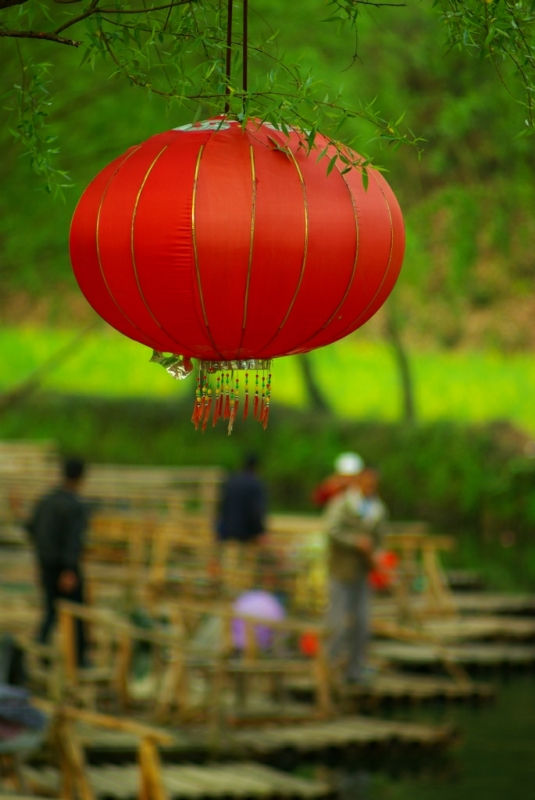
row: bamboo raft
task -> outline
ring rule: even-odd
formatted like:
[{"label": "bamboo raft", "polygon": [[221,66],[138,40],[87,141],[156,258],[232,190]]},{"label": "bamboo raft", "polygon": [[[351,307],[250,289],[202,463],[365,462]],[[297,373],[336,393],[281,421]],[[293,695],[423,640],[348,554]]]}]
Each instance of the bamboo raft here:
[{"label": "bamboo raft", "polygon": [[535,640],[535,619],[500,616],[488,616],[483,614],[478,616],[422,620],[414,629],[425,635],[430,635],[444,644],[481,641],[522,642],[530,642]]},{"label": "bamboo raft", "polygon": [[485,587],[485,580],[479,573],[473,570],[464,569],[446,570],[445,575],[448,587],[453,591],[461,591],[465,592],[470,591],[482,591]]},{"label": "bamboo raft", "polygon": [[531,594],[524,594],[520,595],[484,592],[478,593],[464,592],[458,592],[454,594],[454,599],[459,612],[463,613],[480,614],[509,614],[518,615],[535,616],[535,595]]},{"label": "bamboo raft", "polygon": [[[442,609],[443,613],[464,615],[488,615],[492,616],[501,615],[535,617],[535,594],[513,594],[484,591],[457,591],[448,593],[448,608]],[[374,614],[383,617],[391,617],[397,613],[396,603],[390,598],[384,600],[377,598],[374,609]],[[411,610],[419,619],[426,615],[425,600],[414,596],[411,603]]]},{"label": "bamboo raft", "polygon": [[[497,691],[493,685],[476,681],[455,681],[448,677],[412,675],[403,673],[386,673],[377,675],[366,685],[353,684],[344,688],[344,707],[369,711],[395,705],[413,705],[434,702],[469,702],[477,705],[494,700]],[[302,678],[289,682],[288,689],[298,698],[309,699],[314,689],[312,682]]]},{"label": "bamboo raft", "polygon": [[[517,642],[535,639],[535,619],[508,619],[495,614],[535,614],[535,598],[451,592],[440,565],[440,552],[455,546],[452,537],[429,535],[425,523],[394,523],[388,545],[399,553],[400,565],[384,619],[375,619],[376,634],[395,639],[374,645],[382,662],[450,671],[450,678],[382,673],[370,686],[338,687],[326,656],[327,631],[320,621],[326,598],[325,546],[318,517],[272,516],[269,531],[270,559],[260,560],[260,551],[220,553],[214,545],[211,521],[222,475],[218,468],[93,467],[84,491],[95,507],[88,538],[85,571],[88,607],[60,603],[57,646],[39,647],[29,638],[36,625],[40,602],[33,557],[26,535],[15,525],[29,510],[38,495],[58,478],[51,468],[54,452],[45,446],[37,466],[35,446],[28,443],[14,460],[11,446],[0,450],[0,546],[2,523],[7,533],[0,554],[0,632],[13,632],[24,653],[34,689],[54,701],[58,728],[55,764],[28,774],[31,789],[48,781],[48,791],[54,796],[127,800],[141,795],[146,800],[189,800],[193,798],[296,798],[333,796],[333,788],[322,782],[301,780],[279,772],[307,762],[371,769],[432,762],[441,758],[457,736],[453,728],[346,715],[397,703],[423,703],[431,700],[481,702],[494,696],[492,687],[469,680],[462,666],[535,665],[535,647],[520,647]],[[237,615],[231,606],[236,595],[253,587],[286,593],[289,617],[281,623],[242,618],[245,644],[237,656],[231,632]],[[89,632],[92,668],[77,670],[74,645],[76,619],[84,620]],[[256,624],[271,629],[272,652],[264,654],[257,641]],[[305,634],[315,636],[318,652],[305,659],[299,645]],[[134,668],[138,654],[149,653],[147,675],[138,680]],[[309,692],[310,704],[292,702],[292,683]],[[493,638],[514,642],[494,646],[459,643]],[[142,609],[149,629],[132,619]],[[145,727],[151,724],[169,726],[159,732]],[[109,710],[107,720],[97,711]]]},{"label": "bamboo raft", "polygon": [[389,641],[379,641],[372,644],[372,652],[377,657],[399,666],[405,667],[435,669],[440,667],[444,662],[444,653],[453,662],[468,668],[481,668],[497,670],[511,668],[533,668],[535,664],[535,646],[504,644],[465,644],[450,646],[441,650],[431,645]]},{"label": "bamboo raft", "polygon": [[[201,768],[198,764],[166,765],[161,770],[162,785],[168,800],[192,800],[196,798],[222,800],[244,798],[251,800],[258,798],[297,800],[303,798],[327,798],[335,796],[333,790],[327,783],[293,776],[267,766],[250,762],[237,762],[220,764],[204,764]],[[95,797],[104,800],[134,800],[140,796],[140,775],[137,765],[131,764],[116,765],[115,764],[86,767],[87,777]],[[28,783],[40,786],[57,797],[60,789],[60,772],[53,768],[27,768],[23,772]]]},{"label": "bamboo raft", "polygon": [[8,780],[21,793],[60,797],[80,797],[84,800],[128,800],[137,796],[150,800],[189,800],[193,798],[281,798],[334,797],[334,788],[323,782],[305,780],[284,774],[273,768],[273,763],[290,771],[305,762],[347,767],[364,766],[368,769],[396,767],[401,763],[415,767],[424,760],[427,766],[441,760],[445,749],[455,738],[455,731],[449,726],[433,726],[356,717],[290,726],[268,726],[261,729],[219,732],[202,727],[166,731],[126,717],[113,717],[80,709],[58,706],[40,700],[35,703],[50,716],[47,743],[49,755],[44,763],[36,752],[33,762],[24,764],[15,752],[3,766]]},{"label": "bamboo raft", "polygon": [[[277,766],[292,767],[305,760],[323,761],[327,757],[342,762],[348,758],[356,759],[373,751],[385,764],[391,756],[405,752],[424,759],[432,753],[443,752],[456,740],[456,732],[449,724],[440,726],[354,716],[334,719],[324,722],[277,725],[272,724],[259,728],[228,730],[215,742],[207,729],[193,728],[173,731],[173,743],[162,747],[161,751],[165,761],[177,763],[192,761],[207,762],[216,747],[219,759],[248,759]],[[119,763],[131,760],[136,755],[137,739],[129,733],[97,730],[86,726],[79,726],[78,736],[90,762],[97,763],[112,760]]]}]

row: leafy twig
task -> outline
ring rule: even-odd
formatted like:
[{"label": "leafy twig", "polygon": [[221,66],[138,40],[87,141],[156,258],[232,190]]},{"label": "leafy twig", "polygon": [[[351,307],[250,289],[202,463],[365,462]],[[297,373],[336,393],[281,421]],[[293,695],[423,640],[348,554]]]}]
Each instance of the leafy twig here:
[{"label": "leafy twig", "polygon": [[0,37],[22,39],[36,39],[45,41],[49,41],[70,46],[78,47],[83,44],[81,41],[66,38],[58,36],[54,33],[47,32],[29,31],[7,30],[0,29]]}]

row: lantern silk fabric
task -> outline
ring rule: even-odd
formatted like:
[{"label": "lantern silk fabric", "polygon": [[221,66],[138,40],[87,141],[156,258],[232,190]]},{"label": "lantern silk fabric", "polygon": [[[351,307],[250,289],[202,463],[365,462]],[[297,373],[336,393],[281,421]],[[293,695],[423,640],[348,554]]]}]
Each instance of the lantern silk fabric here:
[{"label": "lantern silk fabric", "polygon": [[[209,361],[236,359],[267,359],[303,352],[334,342],[360,327],[381,307],[391,291],[400,271],[404,249],[403,221],[396,198],[380,173],[368,167],[368,187],[363,186],[362,170],[337,160],[329,175],[326,167],[337,149],[318,134],[314,148],[308,153],[304,134],[293,129],[287,135],[251,119],[244,129],[239,122],[218,118],[161,133],[128,150],[99,173],[81,197],[72,222],[70,244],[73,269],[84,295],[100,316],[121,333],[156,350]],[[317,160],[324,147],[327,155]]]}]

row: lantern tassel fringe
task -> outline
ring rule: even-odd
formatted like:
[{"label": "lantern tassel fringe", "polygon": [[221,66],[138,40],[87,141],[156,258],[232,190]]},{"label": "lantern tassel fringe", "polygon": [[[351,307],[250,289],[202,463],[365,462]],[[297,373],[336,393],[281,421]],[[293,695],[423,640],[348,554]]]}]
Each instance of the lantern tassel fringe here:
[{"label": "lantern tassel fringe", "polygon": [[[221,369],[217,362],[201,362],[196,384],[194,405],[191,420],[196,430],[200,429],[205,432],[212,415],[212,427],[215,427],[222,417],[227,423],[228,436],[232,433],[235,424],[239,417],[239,412],[242,412],[242,420],[246,420],[251,410],[253,416],[265,429],[268,425],[271,388],[271,374],[261,376],[256,372],[254,396],[250,399],[249,374],[245,371],[244,380],[244,393],[243,404],[240,400],[240,384],[239,369],[235,368],[235,362],[223,362],[230,365],[229,369]],[[271,362],[260,362],[263,371]]]},{"label": "lantern tassel fringe", "polygon": [[209,390],[207,400],[205,406],[202,425],[202,431],[205,432],[209,420],[212,403],[211,389]]}]

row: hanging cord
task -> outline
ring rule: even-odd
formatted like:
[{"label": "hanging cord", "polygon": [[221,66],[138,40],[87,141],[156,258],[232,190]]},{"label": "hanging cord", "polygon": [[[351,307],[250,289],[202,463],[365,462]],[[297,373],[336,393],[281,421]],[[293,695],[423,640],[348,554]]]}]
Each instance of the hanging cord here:
[{"label": "hanging cord", "polygon": [[228,114],[230,107],[229,101],[231,73],[232,47],[232,24],[233,4],[233,0],[228,0],[227,28],[226,75],[226,85],[225,94],[226,98],[224,110],[224,114]]},{"label": "hanging cord", "polygon": [[[225,95],[226,99],[225,104],[224,113],[228,115],[230,108],[229,98],[230,92],[231,71],[232,61],[232,32],[233,10],[233,0],[228,0],[227,25],[226,60],[226,84]],[[244,93],[247,93],[248,83],[248,0],[243,0],[243,55],[242,78],[242,88]]]},{"label": "hanging cord", "polygon": [[243,65],[242,84],[243,92],[247,93],[248,71],[247,73],[248,65],[248,0],[243,0]]}]

